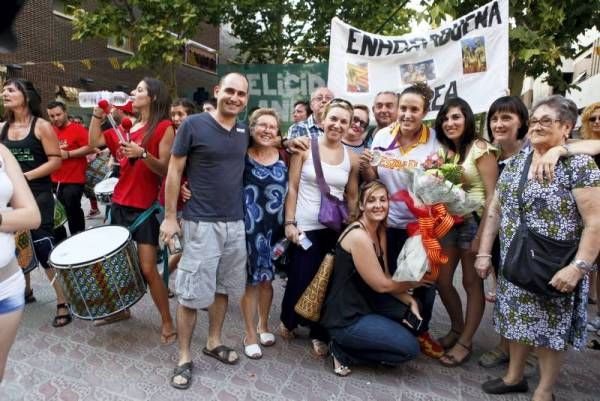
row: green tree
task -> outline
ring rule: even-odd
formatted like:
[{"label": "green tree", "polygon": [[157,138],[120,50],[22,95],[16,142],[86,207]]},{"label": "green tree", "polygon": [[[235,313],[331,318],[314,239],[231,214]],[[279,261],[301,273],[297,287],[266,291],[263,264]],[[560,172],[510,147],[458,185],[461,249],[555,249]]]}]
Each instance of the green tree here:
[{"label": "green tree", "polygon": [[[511,94],[521,95],[524,76],[538,77],[544,73],[548,74],[545,81],[561,92],[572,86],[564,80],[560,67],[562,66],[561,57],[572,58],[580,51],[577,45],[577,37],[588,29],[600,25],[600,0],[581,1],[577,0],[509,0],[509,15],[514,21],[511,25],[509,32],[510,67],[509,82]],[[486,4],[490,0],[422,0],[421,5],[425,6],[426,10],[421,17],[436,27],[447,15],[457,18]]]},{"label": "green tree", "polygon": [[329,40],[331,19],[335,16],[352,25],[366,31],[376,31],[394,13],[393,17],[386,23],[382,34],[400,34],[409,31],[409,22],[415,15],[415,11],[402,6],[407,2],[392,0],[369,1],[365,0],[307,0],[303,1],[291,0],[225,0],[222,18],[224,22],[229,24],[233,35],[241,41],[236,46],[240,53],[236,61],[243,63],[277,63],[326,61],[329,53]]},{"label": "green tree", "polygon": [[183,60],[183,47],[187,39],[193,37],[201,22],[218,23],[221,4],[218,0],[207,0],[192,2],[184,0],[99,0],[94,2],[94,6],[88,9],[80,8],[84,0],[67,0],[67,4],[73,11],[74,40],[82,40],[88,38],[114,38],[120,46],[125,39],[130,39],[135,47],[134,54],[123,63],[124,67],[132,69],[140,67],[147,68],[167,83],[172,93],[176,93],[176,68]]}]

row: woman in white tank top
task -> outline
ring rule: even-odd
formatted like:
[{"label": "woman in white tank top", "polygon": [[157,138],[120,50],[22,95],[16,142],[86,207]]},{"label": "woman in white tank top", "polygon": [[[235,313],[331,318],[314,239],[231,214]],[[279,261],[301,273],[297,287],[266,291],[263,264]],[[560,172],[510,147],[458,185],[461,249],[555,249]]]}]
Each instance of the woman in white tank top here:
[{"label": "woman in white tank top", "polygon": [[[289,185],[285,205],[285,235],[293,243],[289,250],[290,263],[288,274],[288,281],[282,303],[280,334],[287,339],[294,337],[293,330],[300,324],[310,326],[310,336],[313,340],[313,348],[316,355],[323,356],[327,355],[327,333],[320,325],[303,320],[294,311],[294,306],[316,273],[326,253],[332,249],[340,233],[327,228],[318,221],[321,198],[321,194],[317,183],[311,149],[291,156],[289,171]],[[331,194],[339,199],[346,198],[351,216],[355,216],[357,207],[359,157],[345,148],[340,140],[349,128],[353,113],[352,104],[340,99],[333,99],[323,110],[323,120],[324,136],[318,139],[319,153],[325,182],[329,186]],[[313,243],[307,250],[298,246],[301,232]]]},{"label": "woman in white tank top", "polygon": [[24,295],[25,283],[22,271],[16,262],[15,253],[14,232],[18,230],[37,228],[41,222],[41,217],[37,205],[16,159],[5,146],[0,144],[0,328],[0,383],[3,376],[9,349],[14,341],[19,323],[21,319],[24,303]]}]

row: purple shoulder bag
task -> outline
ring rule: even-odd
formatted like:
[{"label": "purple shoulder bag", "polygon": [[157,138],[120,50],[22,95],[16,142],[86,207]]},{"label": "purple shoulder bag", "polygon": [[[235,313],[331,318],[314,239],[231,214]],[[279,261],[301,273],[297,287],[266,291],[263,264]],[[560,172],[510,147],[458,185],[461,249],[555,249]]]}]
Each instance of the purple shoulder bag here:
[{"label": "purple shoulder bag", "polygon": [[311,152],[317,181],[321,194],[321,200],[318,221],[325,226],[337,232],[341,232],[343,223],[347,221],[348,217],[348,208],[345,200],[341,200],[330,194],[330,188],[326,183],[324,177],[319,152],[318,143],[318,139],[313,137],[311,140]]}]

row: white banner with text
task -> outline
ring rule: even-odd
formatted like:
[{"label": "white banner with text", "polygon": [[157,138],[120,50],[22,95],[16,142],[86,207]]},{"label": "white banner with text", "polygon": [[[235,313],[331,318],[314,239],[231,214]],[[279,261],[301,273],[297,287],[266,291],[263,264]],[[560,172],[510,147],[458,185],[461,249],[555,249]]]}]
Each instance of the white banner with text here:
[{"label": "white banner with text", "polygon": [[362,103],[371,106],[377,93],[384,91],[400,92],[415,82],[426,81],[435,93],[428,118],[433,118],[448,97],[461,97],[469,103],[475,113],[485,112],[494,100],[508,93],[509,48],[508,43],[508,0],[495,0],[464,16],[423,34],[412,33],[401,36],[383,36],[361,31],[336,18],[332,18],[328,80],[328,86],[337,97],[342,97],[354,103]]}]

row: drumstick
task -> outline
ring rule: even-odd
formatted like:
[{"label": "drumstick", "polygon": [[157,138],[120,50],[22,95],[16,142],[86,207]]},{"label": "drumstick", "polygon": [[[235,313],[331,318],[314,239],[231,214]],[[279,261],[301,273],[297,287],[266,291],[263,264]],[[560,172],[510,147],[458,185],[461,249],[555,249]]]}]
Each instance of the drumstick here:
[{"label": "drumstick", "polygon": [[[124,117],[121,122],[121,126],[125,132],[126,136],[128,142],[130,142],[130,130],[132,126],[132,122],[129,118],[125,117]],[[132,165],[135,163],[135,159],[129,159],[129,164]]]},{"label": "drumstick", "polygon": [[121,122],[121,125],[125,132],[128,143],[130,140],[130,130],[132,126],[133,125],[131,120],[129,118],[125,117],[124,117]]},{"label": "drumstick", "polygon": [[106,115],[108,120],[112,127],[115,131],[118,137],[121,142],[125,142],[125,141],[115,121],[110,112],[111,105],[110,104],[107,100],[103,99],[101,99],[98,103],[98,107],[99,107],[103,110]]}]

